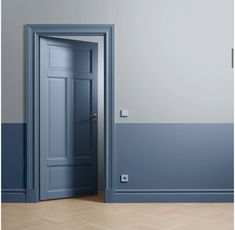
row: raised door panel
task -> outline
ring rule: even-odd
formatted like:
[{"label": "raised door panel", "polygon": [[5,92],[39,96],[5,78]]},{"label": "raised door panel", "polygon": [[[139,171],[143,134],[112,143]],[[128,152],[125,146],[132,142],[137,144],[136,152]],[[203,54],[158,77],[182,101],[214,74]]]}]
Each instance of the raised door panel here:
[{"label": "raised door panel", "polygon": [[90,116],[92,111],[91,110],[91,102],[92,104],[91,97],[92,99],[91,92],[91,80],[79,79],[73,81],[74,83],[73,87],[74,91],[74,155],[77,156],[87,156],[91,155],[91,125]]},{"label": "raised door panel", "polygon": [[47,130],[46,134],[47,136],[47,158],[62,157],[66,157],[67,153],[66,144],[67,127],[66,123],[67,111],[67,79],[48,78],[47,81],[47,106],[46,110],[47,116],[46,120],[47,124]]}]

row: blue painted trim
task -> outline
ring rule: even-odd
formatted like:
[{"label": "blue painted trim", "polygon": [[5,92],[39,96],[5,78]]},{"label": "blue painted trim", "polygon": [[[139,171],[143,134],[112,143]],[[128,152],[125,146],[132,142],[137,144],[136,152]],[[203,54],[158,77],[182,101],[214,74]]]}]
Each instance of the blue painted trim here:
[{"label": "blue painted trim", "polygon": [[30,203],[35,203],[37,200],[37,191],[34,189],[27,189],[26,191],[26,195],[25,202]]},{"label": "blue painted trim", "polygon": [[113,191],[116,193],[143,193],[147,194],[158,193],[233,193],[234,190],[232,188],[230,189],[114,189]]},{"label": "blue painted trim", "polygon": [[139,193],[131,192],[127,193],[123,192],[119,193],[115,192],[112,190],[107,190],[106,193],[106,202],[111,203],[128,203],[132,202],[135,203],[160,202],[233,202],[233,193],[231,192],[197,192],[199,193],[191,192],[185,192],[171,193],[167,192],[161,193]]},{"label": "blue painted trim", "polygon": [[26,198],[25,189],[2,189],[2,191],[1,198],[3,203],[21,203],[26,201]]},{"label": "blue painted trim", "polygon": [[115,93],[114,78],[114,54],[115,50],[114,43],[114,24],[31,24],[25,26],[25,46],[26,50],[25,63],[25,70],[27,78],[27,171],[27,186],[26,184],[27,191],[34,191],[35,194],[31,196],[30,193],[26,193],[27,197],[26,201],[35,202],[39,201],[39,121],[38,117],[39,115],[39,41],[39,36],[46,36],[55,35],[60,36],[64,35],[68,36],[71,35],[100,36],[104,36],[105,48],[105,94],[104,96],[105,100],[104,104],[105,110],[105,127],[104,131],[105,141],[105,188],[108,189],[112,187],[112,177],[113,171],[112,164],[112,160],[114,140],[114,97]]}]

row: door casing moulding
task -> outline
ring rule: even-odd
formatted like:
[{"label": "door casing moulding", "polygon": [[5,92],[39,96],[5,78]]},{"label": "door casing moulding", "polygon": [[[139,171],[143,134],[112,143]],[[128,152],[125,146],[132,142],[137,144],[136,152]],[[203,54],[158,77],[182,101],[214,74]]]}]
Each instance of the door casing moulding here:
[{"label": "door casing moulding", "polygon": [[115,121],[114,118],[114,97],[115,93],[114,70],[115,44],[114,45],[115,27],[113,24],[29,24],[25,26],[25,47],[26,51],[25,60],[25,72],[27,80],[27,143],[26,166],[26,202],[39,202],[39,145],[39,111],[39,60],[39,40],[40,36],[104,36],[104,141],[105,175],[104,173],[105,202],[109,202],[109,192],[112,188],[113,162],[114,136]]}]

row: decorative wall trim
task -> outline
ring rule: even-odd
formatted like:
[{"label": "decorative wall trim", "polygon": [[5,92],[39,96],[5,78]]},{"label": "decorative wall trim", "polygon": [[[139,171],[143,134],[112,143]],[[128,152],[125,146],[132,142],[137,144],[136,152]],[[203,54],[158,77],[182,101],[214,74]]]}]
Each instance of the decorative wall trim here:
[{"label": "decorative wall trim", "polygon": [[145,202],[198,202],[233,202],[233,193],[231,192],[196,192],[198,193],[192,192],[183,192],[171,193],[167,192],[159,193],[147,193],[131,192],[127,193],[123,192],[117,193],[111,190],[107,190],[109,191],[106,191],[106,201],[112,203],[121,203],[140,202],[138,203]]},{"label": "decorative wall trim", "polygon": [[36,199],[37,201],[37,191],[34,189],[27,189],[26,192],[26,196],[25,201],[28,203],[34,203],[35,201]]},{"label": "decorative wall trim", "polygon": [[158,193],[233,193],[233,189],[115,189],[114,192],[117,193],[140,193],[138,194],[145,193],[149,194],[153,193],[157,194]]},{"label": "decorative wall trim", "polygon": [[10,203],[14,202],[15,203],[19,203],[17,202],[21,203],[26,201],[25,189],[2,189],[2,196],[1,194],[2,202],[5,203]]}]

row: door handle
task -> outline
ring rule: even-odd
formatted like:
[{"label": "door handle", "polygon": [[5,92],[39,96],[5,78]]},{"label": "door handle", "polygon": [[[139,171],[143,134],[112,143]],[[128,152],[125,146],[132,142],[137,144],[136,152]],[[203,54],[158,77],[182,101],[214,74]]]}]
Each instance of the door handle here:
[{"label": "door handle", "polygon": [[95,113],[91,115],[90,114],[90,119],[92,122],[96,122],[97,120],[97,114]]}]

